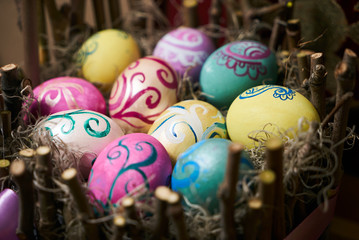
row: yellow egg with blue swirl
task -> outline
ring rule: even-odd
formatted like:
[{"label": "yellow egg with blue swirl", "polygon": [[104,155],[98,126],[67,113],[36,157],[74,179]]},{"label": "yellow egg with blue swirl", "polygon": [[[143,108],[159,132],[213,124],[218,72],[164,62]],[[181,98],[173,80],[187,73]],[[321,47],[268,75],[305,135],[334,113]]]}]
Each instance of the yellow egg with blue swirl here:
[{"label": "yellow egg with blue swirl", "polygon": [[[214,214],[219,212],[219,201],[217,196],[218,188],[223,181],[226,173],[226,169],[228,154],[228,148],[232,142],[227,139],[217,139],[205,139],[189,147],[184,153],[180,154],[178,158],[172,174],[171,186],[173,190],[180,193],[192,204],[199,205],[210,213]],[[247,152],[243,151],[241,155],[238,180],[242,179],[245,176],[251,177],[253,173],[250,171],[254,169],[253,164]],[[240,196],[241,191],[240,186],[237,189],[238,196]]]},{"label": "yellow egg with blue swirl", "polygon": [[138,45],[131,35],[123,31],[115,29],[107,29],[98,32],[87,39],[75,55],[76,62],[81,69],[80,74],[81,76],[95,85],[102,91],[106,93],[110,90],[118,75],[132,62],[140,58],[140,50]]},{"label": "yellow egg with blue swirl", "polygon": [[174,166],[178,155],[185,151],[190,146],[201,140],[211,138],[227,138],[227,132],[224,118],[220,111],[210,104],[206,102],[198,100],[185,100],[187,101],[182,101],[166,109],[155,121],[149,130],[148,133],[161,142],[171,157],[172,163]]},{"label": "yellow egg with blue swirl", "polygon": [[[277,85],[261,85],[247,90],[238,96],[233,102],[229,108],[226,121],[229,136],[232,141],[243,143],[246,147],[251,148],[255,146],[255,140],[252,138],[265,139],[268,137],[264,132],[257,133],[263,129],[271,134],[276,134],[288,132],[288,137],[293,137],[289,130],[296,130],[300,119],[307,120],[303,122],[317,121],[320,122],[319,116],[315,108],[309,100],[299,93],[291,89]],[[307,128],[308,126],[304,124],[302,127]]]}]

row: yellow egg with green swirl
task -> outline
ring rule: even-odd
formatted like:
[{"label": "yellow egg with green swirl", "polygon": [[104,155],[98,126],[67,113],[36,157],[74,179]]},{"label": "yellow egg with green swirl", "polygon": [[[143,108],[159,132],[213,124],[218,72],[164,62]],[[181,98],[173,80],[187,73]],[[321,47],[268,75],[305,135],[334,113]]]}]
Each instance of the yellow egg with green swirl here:
[{"label": "yellow egg with green swirl", "polygon": [[225,119],[218,109],[206,102],[198,100],[185,100],[187,101],[182,101],[166,109],[155,121],[149,130],[148,133],[160,141],[170,155],[173,165],[174,165],[179,154],[183,153],[187,148],[204,139],[213,138],[227,138],[227,132],[225,124]]},{"label": "yellow egg with green swirl", "polygon": [[[247,90],[238,96],[232,103],[228,111],[226,122],[229,136],[232,141],[241,143],[250,148],[255,147],[255,139],[267,139],[268,135],[283,133],[287,133],[289,138],[293,137],[289,130],[296,130],[301,118],[307,121],[302,122],[321,121],[315,108],[309,100],[299,93],[291,89],[282,86],[274,85],[261,85]],[[308,124],[303,124],[303,129],[308,128]]]},{"label": "yellow egg with green swirl", "polygon": [[79,75],[96,85],[100,90],[106,93],[110,90],[118,75],[132,62],[140,58],[140,50],[138,45],[132,36],[126,32],[115,29],[107,29],[98,32],[87,39],[75,55],[76,62],[81,70]]}]

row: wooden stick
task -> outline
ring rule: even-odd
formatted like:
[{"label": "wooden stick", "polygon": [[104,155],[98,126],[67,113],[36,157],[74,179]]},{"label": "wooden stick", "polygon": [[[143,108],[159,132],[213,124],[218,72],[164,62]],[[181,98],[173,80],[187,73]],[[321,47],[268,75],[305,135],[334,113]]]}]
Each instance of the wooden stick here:
[{"label": "wooden stick", "polygon": [[26,163],[22,160],[18,160],[11,163],[10,169],[10,174],[12,175],[15,182],[18,187],[19,191],[19,203],[20,211],[18,225],[16,232],[16,235],[21,239],[28,239],[30,240],[35,239],[34,232],[34,195],[32,178],[32,174],[26,169]]},{"label": "wooden stick", "polygon": [[9,173],[10,161],[6,159],[0,159],[0,192],[4,189],[9,187],[9,183],[7,179],[6,179],[9,175]]},{"label": "wooden stick", "polygon": [[79,34],[84,31],[85,25],[84,21],[85,11],[85,1],[83,0],[71,0],[70,22],[69,39],[70,42],[77,34]]},{"label": "wooden stick", "polygon": [[20,113],[22,107],[23,101],[21,96],[21,92],[26,86],[31,85],[31,81],[25,77],[24,73],[20,67],[14,64],[9,64],[0,68],[1,78],[1,84],[5,105],[5,109],[11,111],[11,115],[12,129],[16,129],[19,124],[18,118],[18,114]]},{"label": "wooden stick", "polygon": [[240,158],[241,154],[244,149],[243,145],[236,143],[232,143],[228,148],[228,156],[226,168],[226,172],[224,180],[220,186],[218,191],[218,195],[220,199],[221,221],[222,230],[221,233],[221,239],[236,239],[236,235],[234,215],[234,207],[236,195],[236,187],[238,180],[240,164]]},{"label": "wooden stick", "polygon": [[39,41],[38,38],[37,15],[38,17],[37,10],[37,0],[28,0],[26,1],[22,1],[22,5],[23,13],[22,11],[23,20],[22,18],[23,29],[24,55],[24,60],[25,64],[24,67],[25,71],[29,77],[32,81],[34,86],[40,85],[40,78],[39,55],[38,45]]},{"label": "wooden stick", "polygon": [[157,200],[156,207],[156,221],[154,231],[153,240],[160,240],[165,238],[168,233],[168,223],[169,221],[166,213],[167,207],[167,200],[171,192],[171,191],[168,187],[162,186],[160,186],[156,188],[155,193],[154,193]]},{"label": "wooden stick", "polygon": [[105,29],[105,12],[103,2],[102,0],[92,0],[94,12],[95,14],[95,18],[97,31],[99,31]]},{"label": "wooden stick", "polygon": [[287,21],[286,32],[287,39],[288,43],[288,50],[291,52],[295,51],[298,47],[298,43],[301,37],[300,24],[300,20],[298,19],[291,19]]},{"label": "wooden stick", "polygon": [[352,92],[347,92],[337,102],[335,106],[327,116],[322,120],[321,125],[322,128],[326,127],[329,122],[331,119],[344,104],[348,104],[348,103],[352,98],[354,95],[354,93]]},{"label": "wooden stick", "polygon": [[110,0],[108,1],[109,3],[110,13],[112,29],[113,28],[119,29],[121,25],[121,21],[120,8],[118,0]]},{"label": "wooden stick", "polygon": [[248,202],[248,208],[247,213],[245,218],[244,229],[244,239],[249,240],[256,240],[258,235],[259,235],[259,227],[261,223],[266,224],[268,224],[261,219],[263,215],[263,204],[261,199],[257,198],[250,198]]},{"label": "wooden stick", "polygon": [[94,214],[84,193],[80,183],[77,176],[77,170],[74,168],[69,168],[63,172],[61,176],[63,180],[68,187],[77,207],[79,214],[84,225],[85,231],[87,238],[91,240],[95,240],[99,239],[99,234],[98,227],[94,224],[87,222],[87,220],[94,219]]},{"label": "wooden stick", "polygon": [[189,240],[189,238],[186,227],[183,210],[181,202],[181,197],[179,193],[175,192],[171,192],[167,200],[168,204],[168,214],[172,219],[174,223],[176,230],[176,239],[179,240]]},{"label": "wooden stick", "polygon": [[[38,187],[39,212],[40,216],[40,222],[39,229],[42,237],[46,238],[50,238],[54,233],[56,229],[57,219],[57,211],[55,203],[55,197],[53,193],[42,189]],[[52,176],[51,149],[47,146],[41,146],[36,149],[36,167],[35,165],[36,180],[40,186],[51,189],[53,187]],[[50,234],[47,236],[43,234],[45,234]]]},{"label": "wooden stick", "polygon": [[27,149],[23,149],[19,151],[19,154],[21,158],[26,164],[27,165],[31,165],[31,163],[32,163],[36,153],[35,150],[34,150],[30,148],[25,148]]},{"label": "wooden stick", "polygon": [[183,25],[187,27],[194,28],[198,27],[199,23],[198,22],[198,16],[197,12],[198,4],[197,0],[183,0],[182,6],[183,8]]},{"label": "wooden stick", "polygon": [[310,57],[310,63],[311,61],[310,68],[310,76],[314,73],[316,66],[317,65],[319,64],[324,65],[324,57],[323,53],[319,52],[317,52],[313,54]]},{"label": "wooden stick", "polygon": [[209,11],[209,23],[215,25],[220,25],[220,18],[222,10],[221,4],[220,0],[211,0],[211,5]]},{"label": "wooden stick", "polygon": [[37,5],[38,11],[38,19],[39,39],[39,64],[42,65],[46,65],[50,60],[49,47],[48,43],[47,28],[44,3],[45,0],[39,0],[39,1]]},{"label": "wooden stick", "polygon": [[[336,92],[337,105],[339,101],[345,93],[353,91],[356,78],[356,74],[357,56],[352,50],[346,49],[344,53],[343,59],[337,66],[335,70],[335,74],[337,85],[337,94]],[[338,143],[340,141],[345,137],[346,129],[348,121],[348,116],[350,108],[350,100],[347,100],[337,112],[334,117],[334,123],[332,139],[334,143]],[[335,149],[338,159],[339,167],[335,174],[336,185],[338,185],[341,178],[342,172],[342,157],[344,146],[344,142]]]},{"label": "wooden stick", "polygon": [[284,149],[283,145],[282,140],[276,137],[274,137],[267,140],[266,145],[267,150],[266,151],[266,162],[268,169],[273,170],[276,176],[274,185],[275,191],[274,190],[275,197],[273,213],[273,218],[272,239],[284,239],[286,233],[285,226],[284,198],[283,173],[283,153]]},{"label": "wooden stick", "polygon": [[113,234],[111,238],[111,240],[122,240],[126,232],[126,228],[125,230],[126,224],[126,220],[123,216],[119,215],[116,215],[113,220]]},{"label": "wooden stick", "polygon": [[[50,19],[50,23],[52,31],[52,34],[55,46],[64,46],[66,41],[66,30],[68,26],[68,19],[64,16],[62,14],[58,9],[55,0],[45,0],[45,5]],[[55,57],[59,56],[59,51],[55,51]]]},{"label": "wooden stick", "polygon": [[298,75],[298,84],[301,86],[305,79],[309,79],[310,73],[310,68],[308,60],[308,55],[306,51],[299,51],[296,56],[297,57]]},{"label": "wooden stick", "polygon": [[2,133],[5,140],[5,143],[10,137],[11,139],[11,130],[12,132],[11,125],[11,112],[7,110],[1,111],[1,115],[2,129]]},{"label": "wooden stick", "polygon": [[259,233],[258,238],[262,240],[270,240],[272,235],[273,214],[274,202],[275,184],[276,174],[271,170],[264,170],[259,174],[259,178],[260,182],[259,189],[260,198],[262,202],[263,206],[263,214],[262,219],[261,230]]},{"label": "wooden stick", "polygon": [[325,66],[321,64],[317,64],[319,65],[316,65],[315,69],[309,80],[309,84],[311,92],[311,101],[314,106],[318,112],[320,119],[324,119],[326,112],[325,94],[326,84],[326,80],[327,72]]},{"label": "wooden stick", "polygon": [[143,236],[141,236],[142,230],[142,225],[140,220],[136,212],[135,201],[133,198],[129,197],[126,197],[122,199],[121,204],[125,211],[126,218],[127,218],[137,223],[135,224],[128,224],[128,235],[131,239],[136,240],[144,239],[143,238]]}]

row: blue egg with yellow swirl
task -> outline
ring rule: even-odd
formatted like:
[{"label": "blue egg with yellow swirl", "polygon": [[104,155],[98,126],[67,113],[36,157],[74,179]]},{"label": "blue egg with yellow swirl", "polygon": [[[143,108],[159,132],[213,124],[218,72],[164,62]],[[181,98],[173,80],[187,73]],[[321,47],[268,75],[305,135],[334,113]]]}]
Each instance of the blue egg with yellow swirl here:
[{"label": "blue egg with yellow swirl", "polygon": [[[213,138],[209,139],[203,140],[193,145],[180,155],[179,156],[173,171],[171,185],[173,190],[182,194],[192,204],[199,205],[205,209],[211,214],[219,213],[219,200],[217,196],[218,189],[221,183],[223,182],[226,170],[228,147],[232,142],[227,139]],[[250,170],[254,169],[253,164],[246,152],[242,152],[241,158],[239,179],[247,174],[251,175]],[[240,189],[236,192],[240,195]]]},{"label": "blue egg with yellow swirl", "polygon": [[202,92],[204,93],[208,102],[220,109],[227,109],[235,98],[244,91],[252,87],[266,83],[267,84],[274,84],[277,79],[277,74],[278,68],[275,55],[268,47],[258,42],[245,40],[241,41],[236,41],[225,45],[218,49],[209,56],[203,65],[200,75],[200,84]]}]

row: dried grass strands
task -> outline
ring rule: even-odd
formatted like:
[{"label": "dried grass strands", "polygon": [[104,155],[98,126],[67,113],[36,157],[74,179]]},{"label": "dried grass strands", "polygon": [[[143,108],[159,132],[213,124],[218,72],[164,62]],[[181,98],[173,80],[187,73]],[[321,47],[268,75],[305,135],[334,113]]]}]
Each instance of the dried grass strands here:
[{"label": "dried grass strands", "polygon": [[34,232],[34,225],[33,227],[34,219],[34,195],[32,178],[32,174],[26,167],[26,163],[22,160],[16,160],[11,164],[10,168],[10,172],[19,190],[19,200],[20,212],[18,222],[18,227],[16,231],[16,235],[21,239],[27,239],[31,240],[35,239]]},{"label": "dried grass strands", "polygon": [[227,161],[226,172],[224,180],[220,186],[217,194],[220,199],[221,223],[222,230],[221,233],[221,239],[236,239],[237,234],[235,224],[234,214],[235,206],[234,208],[236,193],[236,187],[238,179],[239,174],[240,158],[241,154],[244,149],[243,145],[236,143],[232,143],[228,148],[228,157]]},{"label": "dried grass strands", "polygon": [[25,71],[29,77],[32,81],[34,86],[40,85],[40,74],[39,57],[38,42],[39,44],[38,35],[37,7],[38,1],[36,0],[27,0],[22,2],[22,7],[23,13],[22,12],[23,20],[22,18],[23,29],[23,33],[24,51],[25,49],[24,58],[25,65],[24,67]]},{"label": "dried grass strands", "polygon": [[[337,66],[335,70],[335,76],[337,84],[337,92],[336,94],[337,104],[345,93],[353,91],[356,78],[356,74],[357,56],[352,50],[346,49],[344,53],[343,59]],[[334,123],[333,134],[332,139],[334,143],[339,143],[345,136],[348,119],[348,116],[350,108],[350,100],[347,100],[337,112],[334,117]],[[336,170],[335,177],[336,185],[338,184],[341,178],[342,172],[342,157],[344,146],[344,142],[336,146],[336,153],[338,157],[339,168]]]}]

